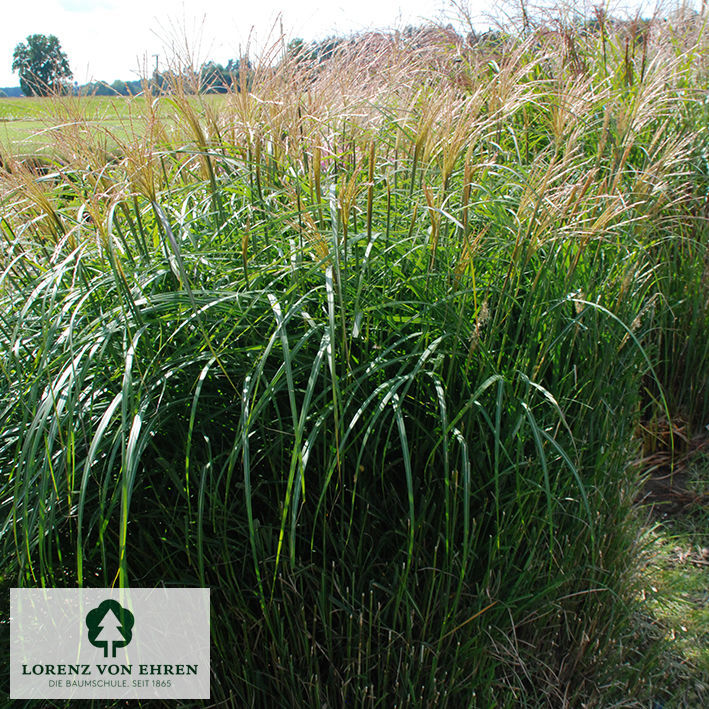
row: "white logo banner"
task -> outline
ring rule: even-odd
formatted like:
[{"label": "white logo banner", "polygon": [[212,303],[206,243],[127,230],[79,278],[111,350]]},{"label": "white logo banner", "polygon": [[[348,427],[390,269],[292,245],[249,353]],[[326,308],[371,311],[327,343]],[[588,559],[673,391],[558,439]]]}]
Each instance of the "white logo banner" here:
[{"label": "white logo banner", "polygon": [[10,607],[11,637],[11,699],[93,699],[97,698],[126,699],[208,699],[210,695],[210,590],[201,588],[147,589],[16,589],[11,589]]}]

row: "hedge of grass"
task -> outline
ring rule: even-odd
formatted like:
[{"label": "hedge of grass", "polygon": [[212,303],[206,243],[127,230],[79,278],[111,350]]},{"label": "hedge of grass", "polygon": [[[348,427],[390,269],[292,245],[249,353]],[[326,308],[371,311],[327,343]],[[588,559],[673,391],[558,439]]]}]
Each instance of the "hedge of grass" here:
[{"label": "hedge of grass", "polygon": [[704,39],[696,22],[499,37],[472,46],[431,30],[408,41],[377,35],[346,45],[330,61],[311,65],[292,57],[257,70],[252,91],[232,95],[223,104],[192,99],[180,79],[167,98],[181,129],[171,134],[155,101],[142,101],[146,129],[107,152],[108,136],[82,131],[81,118],[56,130],[56,165],[40,176],[7,157],[2,194],[3,269],[0,290],[0,542],[3,584],[33,586],[209,586],[212,590],[212,700],[236,706],[605,706],[663,695],[653,684],[653,653],[632,633],[639,534],[632,508],[639,420],[682,414],[700,423],[707,414],[706,109],[696,93],[706,89]]}]

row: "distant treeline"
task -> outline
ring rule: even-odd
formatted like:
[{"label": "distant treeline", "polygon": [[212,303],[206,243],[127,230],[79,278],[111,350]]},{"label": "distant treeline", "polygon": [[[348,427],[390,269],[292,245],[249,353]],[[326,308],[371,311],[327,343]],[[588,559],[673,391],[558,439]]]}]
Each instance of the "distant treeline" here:
[{"label": "distant treeline", "polygon": [[172,71],[156,72],[148,79],[129,81],[117,80],[110,84],[103,82],[94,82],[78,87],[77,93],[81,95],[135,95],[148,88],[154,92],[168,93],[178,85],[188,93],[225,93],[230,90],[241,91],[242,85],[250,86],[253,72],[250,60],[231,59],[224,65],[211,61],[204,63],[195,75],[181,74]]},{"label": "distant treeline", "polygon": [[19,86],[15,87],[0,87],[0,98],[11,97],[20,97],[24,96],[23,92]]},{"label": "distant treeline", "polygon": [[[147,89],[159,93],[169,93],[178,85],[188,93],[225,93],[230,90],[240,92],[243,86],[250,86],[253,74],[252,64],[249,59],[231,59],[224,65],[211,61],[204,63],[196,74],[190,75],[170,71],[154,72],[151,77],[138,80],[117,80],[109,83],[102,81],[90,82],[83,85],[75,84],[67,89],[76,95],[85,96],[127,96],[139,94]],[[19,87],[0,88],[0,98],[25,96]]]}]

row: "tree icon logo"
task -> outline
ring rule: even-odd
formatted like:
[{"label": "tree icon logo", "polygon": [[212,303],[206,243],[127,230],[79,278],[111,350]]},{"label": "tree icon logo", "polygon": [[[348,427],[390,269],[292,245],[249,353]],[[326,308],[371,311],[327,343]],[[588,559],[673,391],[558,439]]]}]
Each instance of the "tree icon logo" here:
[{"label": "tree icon logo", "polygon": [[128,609],[124,608],[115,600],[107,599],[86,615],[86,621],[89,642],[93,645],[104,650],[104,658],[109,656],[115,657],[116,649],[127,646],[131,641],[134,622],[134,616]]}]

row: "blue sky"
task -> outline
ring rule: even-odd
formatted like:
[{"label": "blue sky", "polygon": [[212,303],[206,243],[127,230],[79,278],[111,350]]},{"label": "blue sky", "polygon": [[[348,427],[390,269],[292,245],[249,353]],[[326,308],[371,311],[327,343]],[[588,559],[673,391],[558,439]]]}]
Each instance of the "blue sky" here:
[{"label": "blue sky", "polygon": [[[156,53],[162,67],[167,63],[171,44],[183,46],[185,37],[196,62],[209,58],[224,62],[239,55],[250,40],[252,46],[262,47],[279,35],[281,26],[288,37],[299,36],[310,39],[337,32],[344,33],[372,28],[389,28],[417,23],[423,19],[441,19],[451,15],[451,2],[447,0],[265,0],[92,0],[14,0],[11,10],[5,12],[0,28],[0,86],[18,86],[18,76],[11,71],[12,55],[15,46],[32,33],[55,34],[67,55],[77,82],[138,78],[142,67],[154,68]],[[461,0],[477,18],[494,11],[498,6],[494,0]]]}]

